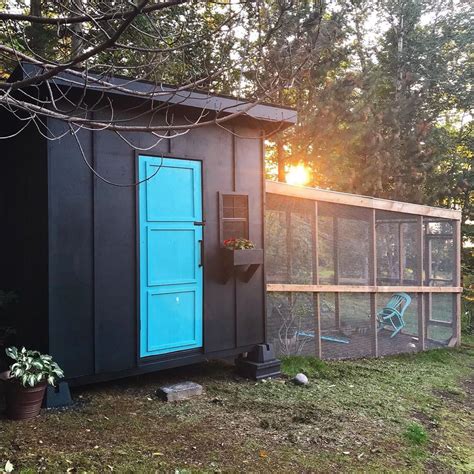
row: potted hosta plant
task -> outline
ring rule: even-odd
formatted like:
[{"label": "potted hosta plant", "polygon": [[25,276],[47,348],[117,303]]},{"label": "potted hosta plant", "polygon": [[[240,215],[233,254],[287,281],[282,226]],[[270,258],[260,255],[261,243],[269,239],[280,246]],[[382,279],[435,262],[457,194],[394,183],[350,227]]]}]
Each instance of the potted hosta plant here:
[{"label": "potted hosta plant", "polygon": [[47,384],[54,385],[56,380],[63,377],[64,373],[57,363],[53,361],[51,355],[41,354],[40,352],[23,348],[19,350],[15,347],[8,347],[5,352],[14,362],[10,367],[10,372],[6,388],[7,416],[12,419],[25,419],[32,418],[38,415],[40,411]]},{"label": "potted hosta plant", "polygon": [[242,276],[244,281],[248,282],[260,265],[263,264],[263,249],[256,249],[254,244],[250,240],[242,238],[232,238],[230,239],[224,240],[223,244],[225,267],[225,281],[227,281],[229,275],[234,267],[240,267]]}]

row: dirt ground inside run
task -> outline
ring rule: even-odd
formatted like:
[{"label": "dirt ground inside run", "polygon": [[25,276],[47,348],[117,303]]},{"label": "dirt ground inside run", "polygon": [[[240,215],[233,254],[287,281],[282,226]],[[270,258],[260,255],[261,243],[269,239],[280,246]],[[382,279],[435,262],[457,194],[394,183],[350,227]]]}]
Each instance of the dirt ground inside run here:
[{"label": "dirt ground inside run", "polygon": [[[378,359],[337,362],[323,362],[313,358],[295,357],[284,360],[283,378],[258,383],[237,377],[231,365],[215,362],[81,388],[73,391],[74,406],[64,410],[44,410],[35,420],[19,422],[0,419],[0,471],[13,468],[13,472],[241,472],[474,472],[474,350],[472,346]],[[205,394],[192,400],[176,403],[161,402],[154,393],[160,385],[188,380],[204,385]],[[309,376],[310,384],[304,387],[293,384],[290,378],[300,371]]]}]

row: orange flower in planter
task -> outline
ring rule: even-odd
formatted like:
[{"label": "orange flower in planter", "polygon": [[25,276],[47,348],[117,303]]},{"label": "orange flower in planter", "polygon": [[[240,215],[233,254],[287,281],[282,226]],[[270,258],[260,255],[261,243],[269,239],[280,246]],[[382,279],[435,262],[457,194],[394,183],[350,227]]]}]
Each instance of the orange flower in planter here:
[{"label": "orange flower in planter", "polygon": [[234,250],[253,249],[255,248],[255,246],[250,240],[242,238],[230,238],[232,239],[228,239],[224,240],[223,244],[226,249]]}]

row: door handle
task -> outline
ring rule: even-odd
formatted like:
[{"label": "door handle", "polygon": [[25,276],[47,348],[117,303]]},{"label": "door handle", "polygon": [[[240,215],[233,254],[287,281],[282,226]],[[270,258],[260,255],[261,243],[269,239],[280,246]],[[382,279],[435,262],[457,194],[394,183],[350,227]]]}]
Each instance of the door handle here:
[{"label": "door handle", "polygon": [[204,220],[202,221],[194,221],[194,225],[197,226],[204,226],[206,225],[206,221]]},{"label": "door handle", "polygon": [[198,267],[203,267],[203,263],[204,249],[203,240],[199,240],[200,256],[199,260]]}]

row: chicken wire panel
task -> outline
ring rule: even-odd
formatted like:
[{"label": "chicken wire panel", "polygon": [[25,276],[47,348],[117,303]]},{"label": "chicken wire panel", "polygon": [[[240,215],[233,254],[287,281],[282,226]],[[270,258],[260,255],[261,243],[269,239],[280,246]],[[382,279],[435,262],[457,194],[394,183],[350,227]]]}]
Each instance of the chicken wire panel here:
[{"label": "chicken wire panel", "polygon": [[370,210],[349,206],[324,203],[318,203],[318,246],[319,268],[319,284],[367,285],[369,281],[369,232]]},{"label": "chicken wire panel", "polygon": [[340,217],[338,220],[338,237],[337,241],[338,247],[338,271],[337,275],[339,284],[352,285],[369,285],[369,227],[368,222],[364,220]]},{"label": "chicken wire panel", "polygon": [[382,211],[376,211],[376,241],[377,263],[377,284],[385,286],[408,285],[416,285],[421,271],[418,267],[419,255],[417,234],[418,230],[418,224],[416,216],[398,213]]},{"label": "chicken wire panel", "polygon": [[266,253],[267,283],[308,284],[313,283],[313,247],[312,220],[314,216],[314,202],[302,199],[268,194],[265,213]]},{"label": "chicken wire panel", "polygon": [[427,297],[428,301],[428,307],[431,308],[431,312],[427,311],[427,320],[426,324],[427,328],[427,348],[433,348],[447,346],[454,335],[454,325],[455,321],[454,306],[454,301],[455,295],[451,294],[432,294]]},{"label": "chicken wire panel", "polygon": [[455,258],[454,227],[452,221],[443,219],[425,219],[424,226],[424,243],[425,271],[425,284],[429,286],[452,286],[454,280]]},{"label": "chicken wire panel", "polygon": [[370,295],[361,293],[343,293],[328,295],[323,293],[320,297],[321,331],[321,339],[322,359],[336,359],[359,358],[371,356],[373,336],[371,329]]},{"label": "chicken wire panel", "polygon": [[334,256],[335,251],[334,238],[334,218],[330,216],[324,216],[318,215],[318,261],[319,283],[323,285],[326,284],[335,284],[335,279]]},{"label": "chicken wire panel", "polygon": [[290,283],[299,284],[313,284],[313,259],[312,255],[313,249],[312,216],[310,212],[295,210],[291,212],[291,218],[290,222],[291,228],[290,232],[291,236],[291,264]]},{"label": "chicken wire panel", "polygon": [[320,293],[319,296],[320,323],[321,330],[321,334],[323,335],[332,331],[336,330],[335,309],[336,311],[336,293]]},{"label": "chicken wire panel", "polygon": [[290,355],[307,355],[316,356],[315,332],[316,320],[314,301],[314,295],[310,293],[267,292],[267,340],[273,344],[277,354],[281,356]]},{"label": "chicken wire panel", "polygon": [[265,212],[265,231],[266,235],[265,242],[265,264],[267,283],[284,283],[289,281],[288,250],[286,243],[287,237],[286,215],[285,211],[279,210],[267,209]]},{"label": "chicken wire panel", "polygon": [[419,332],[418,305],[418,298],[423,296],[413,293],[408,294],[404,293],[408,297],[402,301],[401,305],[396,308],[399,314],[403,311],[401,319],[398,314],[392,311],[389,304],[393,297],[393,294],[378,294],[377,299],[378,332],[377,336],[378,340],[378,352],[380,356],[419,351],[422,350],[421,339]]}]

